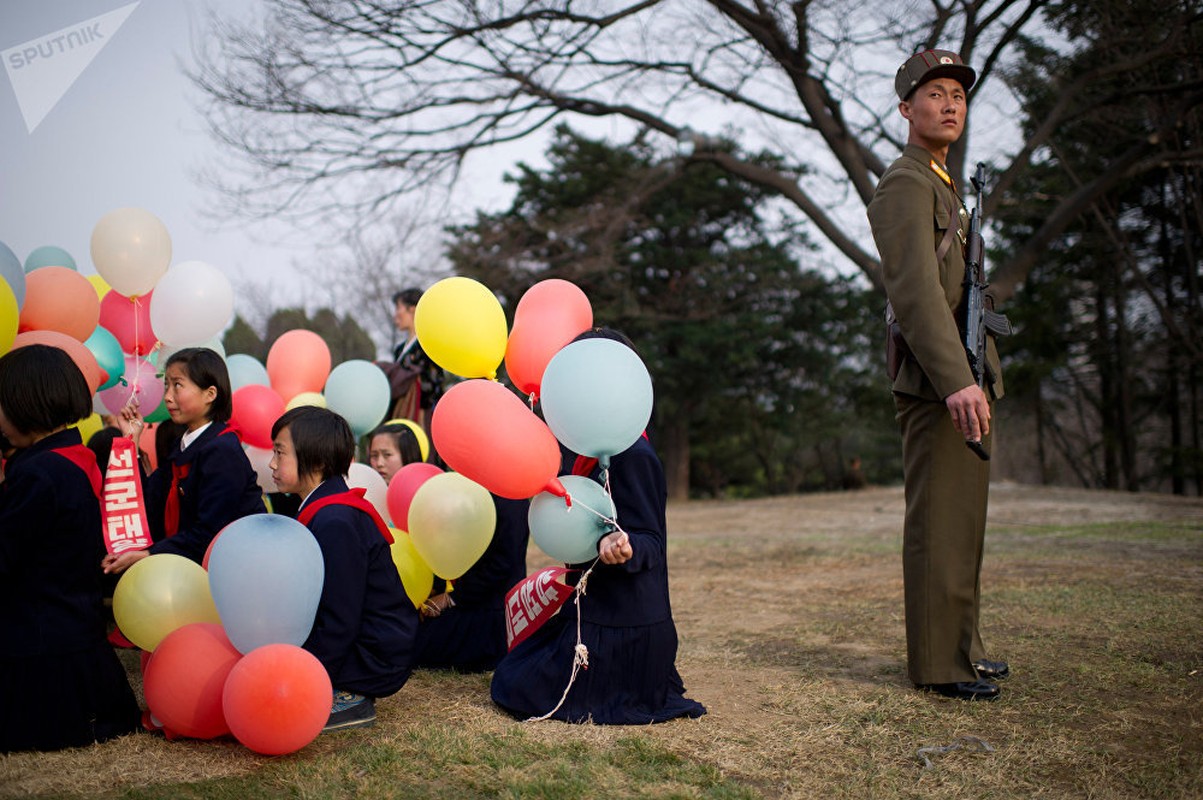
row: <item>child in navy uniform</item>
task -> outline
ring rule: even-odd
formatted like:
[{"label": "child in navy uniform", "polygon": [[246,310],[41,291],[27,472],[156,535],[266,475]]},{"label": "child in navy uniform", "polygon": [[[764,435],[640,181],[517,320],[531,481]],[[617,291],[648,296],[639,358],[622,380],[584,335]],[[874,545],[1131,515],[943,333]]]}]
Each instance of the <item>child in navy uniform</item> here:
[{"label": "child in navy uniform", "polygon": [[81,371],[63,350],[43,345],[28,345],[0,357],[0,431],[19,449],[6,466],[6,478],[0,485],[0,616],[5,622],[4,645],[0,655],[0,686],[5,686],[5,698],[0,704],[0,752],[62,749],[105,740],[137,730],[140,712],[122,666],[106,639],[106,615],[103,604],[99,563],[104,551],[100,502],[101,478],[94,454],[82,444],[78,430],[66,427],[91,413],[91,395]]},{"label": "child in navy uniform", "polygon": [[[174,352],[165,365],[165,404],[173,422],[182,427],[182,435],[170,454],[144,482],[147,515],[154,544],[146,550],[128,551],[104,559],[105,572],[119,573],[149,554],[174,553],[201,563],[211,541],[229,523],[247,515],[266,511],[255,473],[235,432],[226,424],[232,413],[232,396],[226,364],[216,352],[206,348],[187,348]],[[126,406],[118,419],[123,435],[138,437],[144,422],[135,406]]]},{"label": "child in navy uniform", "polygon": [[[675,666],[678,639],[669,599],[666,552],[666,483],[662,465],[647,438],[641,438],[627,450],[610,458],[610,486],[621,530],[606,535],[598,543],[599,562],[588,580],[588,590],[579,604],[581,638],[588,651],[588,668],[579,671],[565,701],[551,717],[562,721],[604,724],[648,724],[680,717],[696,718],[707,712],[701,704],[684,697],[684,686]],[[508,653],[495,668],[491,689],[494,702],[519,718],[544,716],[558,704],[572,670],[577,638],[577,605],[570,600],[554,618]],[[565,471],[599,480],[600,474],[596,460],[567,454]],[[593,329],[577,338],[611,338],[635,349],[624,335],[609,329]],[[570,583],[579,580],[580,572],[569,574]],[[569,565],[584,572],[591,564]]]},{"label": "child in navy uniform", "polygon": [[353,434],[343,417],[325,409],[307,406],[287,411],[273,426],[272,474],[279,490],[303,497],[297,519],[308,526],[322,550],[326,573],[312,632],[303,646],[325,665],[335,691],[327,731],[369,725],[375,721],[374,699],[397,693],[411,674],[414,641],[419,617],[406,593],[390,553],[391,533],[374,508],[363,497],[363,489],[349,490],[344,478],[352,463],[355,446]]}]

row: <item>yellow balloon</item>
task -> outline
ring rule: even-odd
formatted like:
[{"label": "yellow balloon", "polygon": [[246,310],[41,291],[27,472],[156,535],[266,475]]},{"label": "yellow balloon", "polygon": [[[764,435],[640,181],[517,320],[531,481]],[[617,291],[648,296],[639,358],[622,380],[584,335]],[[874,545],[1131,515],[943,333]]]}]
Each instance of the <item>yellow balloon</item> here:
[{"label": "yellow balloon", "polygon": [[18,304],[14,293],[7,281],[0,277],[0,354],[4,354],[10,350],[18,331],[19,315]]},{"label": "yellow balloon", "polygon": [[424,292],[415,310],[414,323],[419,342],[425,352],[436,364],[457,375],[467,378],[477,377],[495,379],[496,371],[504,356],[507,343],[507,326],[504,313],[497,299],[489,289],[477,281],[463,276],[442,279]]},{"label": "yellow balloon", "polygon": [[433,585],[434,573],[421,557],[413,545],[409,534],[396,528],[391,528],[395,540],[390,548],[393,561],[397,568],[407,595],[417,610],[421,605],[430,595]]},{"label": "yellow balloon", "polygon": [[286,411],[301,406],[312,406],[320,408],[327,408],[327,403],[323,394],[316,392],[301,392],[290,399],[286,404]]},{"label": "yellow balloon", "polygon": [[181,626],[195,622],[222,623],[211,595],[207,572],[196,562],[177,554],[153,554],[137,562],[122,575],[114,591],[113,611],[116,622],[125,636],[143,650],[153,651],[165,636]]},{"label": "yellow balloon", "polygon": [[429,460],[429,439],[424,429],[419,424],[412,420],[404,418],[394,418],[386,422],[385,425],[403,425],[411,429],[418,443],[421,455],[424,462]]},{"label": "yellow balloon", "polygon": [[92,284],[97,294],[99,299],[103,300],[104,296],[111,290],[111,287],[105,279],[98,274],[87,276],[88,281]]},{"label": "yellow balloon", "polygon": [[447,472],[430,477],[415,492],[409,511],[410,538],[418,553],[437,576],[453,581],[468,570],[484,553],[492,539],[496,523],[496,513],[491,494],[482,486],[459,473]]},{"label": "yellow balloon", "polygon": [[74,425],[79,430],[83,443],[86,444],[93,435],[101,430],[105,426],[101,417],[98,413],[93,412],[90,416],[81,420]]}]

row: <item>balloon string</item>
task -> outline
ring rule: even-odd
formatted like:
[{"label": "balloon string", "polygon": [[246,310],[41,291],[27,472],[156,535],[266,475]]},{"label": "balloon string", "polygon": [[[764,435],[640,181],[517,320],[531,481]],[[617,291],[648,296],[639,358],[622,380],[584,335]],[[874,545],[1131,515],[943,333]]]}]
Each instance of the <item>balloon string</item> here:
[{"label": "balloon string", "polygon": [[568,683],[559,701],[554,708],[542,716],[529,718],[523,721],[529,723],[547,720],[562,707],[575,681],[580,669],[588,669],[588,647],[583,643],[581,629],[580,598],[586,593],[588,578],[599,561],[599,556],[590,566],[581,577],[575,589],[573,602],[577,606],[576,639],[572,669]]}]

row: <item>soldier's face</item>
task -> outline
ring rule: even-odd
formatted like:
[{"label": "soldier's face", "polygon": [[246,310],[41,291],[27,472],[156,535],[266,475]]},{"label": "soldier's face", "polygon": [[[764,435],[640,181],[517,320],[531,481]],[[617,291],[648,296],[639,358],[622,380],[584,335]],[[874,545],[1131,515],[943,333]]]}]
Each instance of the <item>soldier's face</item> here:
[{"label": "soldier's face", "polygon": [[959,82],[950,78],[937,78],[918,87],[908,100],[899,104],[900,113],[910,122],[910,141],[925,147],[933,152],[945,150],[962,136],[967,110],[965,91]]}]

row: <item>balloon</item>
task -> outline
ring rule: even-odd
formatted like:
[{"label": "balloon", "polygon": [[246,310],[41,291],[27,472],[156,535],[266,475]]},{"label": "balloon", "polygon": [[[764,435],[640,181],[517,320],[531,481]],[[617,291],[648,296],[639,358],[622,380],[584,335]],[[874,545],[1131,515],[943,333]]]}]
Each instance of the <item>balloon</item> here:
[{"label": "balloon", "polygon": [[164,345],[152,355],[156,364],[162,372],[173,355],[183,349],[196,348],[202,348],[211,350],[226,360],[225,351],[222,342],[216,338],[211,338],[206,340],[186,345]]},{"label": "balloon", "polygon": [[154,298],[150,305],[151,324],[161,341],[178,347],[199,344],[218,334],[231,321],[233,314],[233,290],[227,277],[222,271],[202,261],[187,261],[171,266],[155,285]]},{"label": "balloon", "polygon": [[126,361],[120,345],[115,336],[102,326],[97,326],[90,336],[83,342],[85,347],[94,355],[100,368],[106,371],[109,378],[97,388],[101,391],[115,386],[124,375]]},{"label": "balloon", "polygon": [[166,421],[170,419],[170,414],[166,407],[164,399],[152,412],[143,414],[144,421],[148,423],[158,423]]},{"label": "balloon", "polygon": [[103,300],[104,296],[112,289],[102,276],[94,274],[86,277],[96,292],[98,299]]},{"label": "balloon", "polygon": [[20,260],[6,244],[0,241],[0,279],[7,283],[17,302],[18,309],[23,307],[26,290],[26,276]]},{"label": "balloon", "polygon": [[390,425],[403,425],[410,428],[418,442],[423,461],[429,460],[429,439],[426,432],[421,425],[412,420],[404,418],[395,418],[389,420],[383,424]]},{"label": "balloon", "polygon": [[505,315],[497,299],[489,289],[475,280],[464,277],[451,277],[439,281],[422,295],[415,310],[414,322],[419,341],[424,351],[435,363],[453,373],[465,377],[494,377],[505,353],[507,333]]},{"label": "balloon", "polygon": [[94,355],[78,340],[61,332],[45,330],[19,332],[14,339],[10,349],[14,350],[20,347],[31,344],[43,344],[57,347],[68,353],[84,375],[85,380],[93,394],[107,379],[107,373],[100,368]]},{"label": "balloon", "polygon": [[242,656],[229,640],[221,626],[213,623],[193,623],[181,627],[164,637],[147,664],[143,676],[143,693],[149,710],[162,725],[174,733],[197,739],[210,739],[230,733],[223,711],[223,692],[228,676]]},{"label": "balloon", "polygon": [[272,345],[268,353],[266,368],[271,387],[286,401],[303,392],[321,392],[330,373],[331,357],[329,349],[324,340],[316,332],[300,329],[284,332]]},{"label": "balloon", "polygon": [[45,245],[34,249],[26,258],[24,264],[24,271],[28,274],[42,267],[53,266],[63,267],[72,271],[77,271],[77,265],[72,256],[65,250],[57,246]]},{"label": "balloon", "polygon": [[307,528],[295,519],[275,514],[253,514],[233,521],[222,530],[210,553],[208,573],[216,606],[227,635],[240,652],[247,653],[262,645],[280,642],[299,645],[306,641],[313,625],[325,575],[324,560],[319,545]]},{"label": "balloon", "polygon": [[110,290],[100,301],[99,324],[113,334],[120,344],[123,352],[146,356],[153,351],[157,339],[151,324],[149,310],[153,292],[141,297],[132,299]]},{"label": "balloon", "polygon": [[0,354],[7,352],[11,347],[17,335],[19,324],[19,307],[16,298],[7,282],[0,280]]},{"label": "balloon", "polygon": [[359,359],[342,362],[330,372],[323,392],[326,399],[327,407],[345,419],[356,437],[365,435],[377,426],[388,411],[390,396],[389,380],[380,368],[371,362]]},{"label": "balloon", "polygon": [[564,499],[545,492],[539,494],[532,499],[528,513],[528,521],[532,538],[546,554],[559,561],[571,564],[589,561],[598,556],[597,544],[600,538],[615,529],[613,522],[616,512],[612,500],[603,487],[588,477],[564,474],[560,479],[567,490],[572,504],[566,504]]},{"label": "balloon", "polygon": [[[147,421],[143,428],[138,440],[137,445],[140,450],[146,453],[152,473],[157,468],[158,464],[158,457],[156,445],[156,438],[158,427],[158,422],[154,421]],[[144,415],[144,422],[147,418]]]},{"label": "balloon", "polygon": [[181,626],[196,622],[219,623],[220,619],[210,589],[208,576],[200,565],[183,556],[167,553],[150,555],[136,562],[123,573],[113,594],[113,611],[117,624],[128,639],[144,650],[153,651],[164,637]]},{"label": "balloon", "polygon": [[77,272],[62,266],[47,266],[36,270],[27,276],[25,303],[20,313],[20,330],[55,330],[66,334],[82,342],[88,338],[96,328],[100,314],[100,304],[90,283]]},{"label": "balloon", "polygon": [[123,371],[124,377],[118,384],[97,393],[109,414],[119,414],[124,406],[134,400],[138,409],[144,413],[156,410],[163,401],[165,388],[163,380],[158,376],[155,366],[145,359],[125,354]]},{"label": "balloon", "polygon": [[365,499],[372,504],[382,519],[389,520],[389,514],[387,500],[388,486],[383,477],[368,465],[354,461],[350,466],[346,481],[348,488],[365,488]]},{"label": "balloon", "polygon": [[327,408],[327,400],[321,393],[315,392],[301,392],[288,401],[285,406],[286,410],[291,410],[298,407],[305,406],[310,406],[320,408]]},{"label": "balloon", "polygon": [[515,310],[514,322],[508,341],[505,356],[506,372],[515,387],[524,395],[537,395],[545,368],[555,353],[581,333],[591,328],[593,324],[592,308],[584,292],[571,282],[559,279],[548,279],[537,283],[524,293]]},{"label": "balloon", "polygon": [[[90,416],[81,420],[71,427],[75,427],[79,432],[83,443],[86,445],[90,438],[98,432],[105,426],[102,417],[97,413],[93,412]],[[106,465],[101,465],[102,470]]]},{"label": "balloon", "polygon": [[455,385],[436,404],[432,421],[432,433],[436,449],[447,465],[500,496],[513,499],[530,498],[543,489],[562,496],[564,491],[557,477],[561,461],[560,450],[549,429],[513,392],[498,383],[482,380],[468,380]]},{"label": "balloon", "polygon": [[436,465],[424,462],[403,465],[394,475],[389,483],[386,498],[388,513],[386,517],[403,530],[409,531],[409,512],[414,494],[422,484],[436,475],[442,474],[443,470]]},{"label": "balloon", "polygon": [[394,536],[394,541],[390,548],[392,559],[397,568],[407,595],[417,610],[429,598],[433,585],[434,573],[417,552],[407,532],[394,528],[392,532]]},{"label": "balloon", "polygon": [[271,429],[275,422],[285,412],[285,402],[272,387],[251,384],[234,391],[232,395],[233,412],[231,418],[232,424],[236,427],[243,442],[260,448],[272,448]]},{"label": "balloon", "polygon": [[245,655],[232,669],[226,681],[222,704],[226,720],[232,733],[245,747],[265,755],[280,755],[294,752],[304,747],[317,737],[328,720],[331,712],[333,692],[330,679],[325,669],[315,656],[297,646],[284,644],[269,644]]},{"label": "balloon", "polygon": [[272,477],[272,471],[270,465],[273,455],[273,450],[246,444],[244,450],[256,474],[258,486],[266,493],[276,493],[278,489]]},{"label": "balloon", "polygon": [[597,338],[572,342],[556,354],[548,365],[543,378],[541,402],[544,418],[557,439],[573,452],[597,458],[606,466],[610,455],[623,452],[636,442],[646,428],[652,409],[652,384],[646,368],[637,354],[626,345],[610,339]]},{"label": "balloon", "polygon": [[265,367],[259,360],[249,354],[233,354],[226,358],[227,367],[231,383],[231,392],[236,391],[246,385],[255,384],[266,386],[270,386],[270,381]]},{"label": "balloon", "polygon": [[118,294],[132,297],[148,293],[167,270],[171,260],[171,240],[165,225],[151,212],[138,208],[119,208],[106,214],[95,224],[91,238],[91,256],[97,271]]},{"label": "balloon", "polygon": [[409,512],[410,538],[417,552],[435,574],[447,580],[454,580],[468,570],[484,553],[492,539],[496,523],[496,510],[488,489],[458,473],[450,472],[430,477],[415,493]]}]

